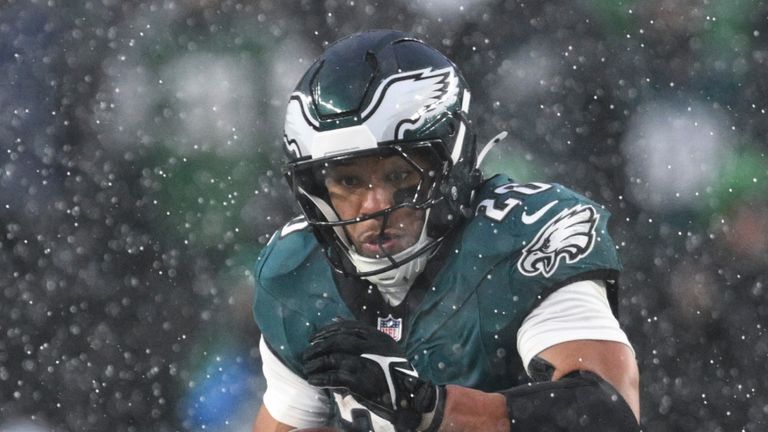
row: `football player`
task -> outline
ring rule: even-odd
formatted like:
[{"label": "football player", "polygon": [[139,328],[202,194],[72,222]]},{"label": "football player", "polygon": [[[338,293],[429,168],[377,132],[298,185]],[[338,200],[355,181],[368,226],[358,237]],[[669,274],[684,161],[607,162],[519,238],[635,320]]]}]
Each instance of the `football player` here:
[{"label": "football player", "polygon": [[332,44],[310,67],[289,98],[283,140],[289,160],[285,174],[303,213],[274,234],[256,262],[254,316],[262,333],[260,348],[267,389],[253,428],[258,432],[327,427],[352,431],[629,431],[639,429],[638,369],[632,347],[615,318],[620,261],[606,226],[610,214],[601,206],[559,184],[519,183],[503,175],[482,176],[469,114],[470,92],[457,67],[437,50],[401,32],[382,30],[354,34]]}]

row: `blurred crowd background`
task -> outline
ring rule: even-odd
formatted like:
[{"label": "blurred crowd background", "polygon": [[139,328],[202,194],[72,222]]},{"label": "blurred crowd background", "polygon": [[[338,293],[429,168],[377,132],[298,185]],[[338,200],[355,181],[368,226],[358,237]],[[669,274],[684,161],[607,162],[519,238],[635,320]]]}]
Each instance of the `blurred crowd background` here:
[{"label": "blurred crowd background", "polygon": [[413,33],[453,58],[469,80],[480,145],[504,129],[511,135],[486,158],[485,172],[508,172],[521,181],[559,181],[606,205],[614,214],[610,227],[625,263],[621,294],[621,321],[633,342],[641,369],[642,418],[647,431],[763,431],[768,429],[768,114],[768,0],[413,0],[236,1],[190,0],[121,1],[1,0],[0,5],[0,432],[84,431],[248,431],[264,389],[257,346],[259,335],[251,317],[252,263],[270,234],[296,212],[281,173],[281,133],[286,98],[303,72],[327,44],[344,35],[369,28],[395,28]]}]

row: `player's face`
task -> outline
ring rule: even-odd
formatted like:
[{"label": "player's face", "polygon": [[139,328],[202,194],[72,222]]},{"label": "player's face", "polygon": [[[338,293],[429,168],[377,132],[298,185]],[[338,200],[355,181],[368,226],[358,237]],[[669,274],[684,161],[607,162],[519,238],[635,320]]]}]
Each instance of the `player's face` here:
[{"label": "player's face", "polygon": [[[412,198],[417,189],[424,189],[422,176],[416,168],[400,156],[368,156],[335,164],[327,168],[325,182],[332,204],[340,219],[344,220],[367,216],[386,209]],[[394,255],[415,244],[419,238],[424,222],[425,211],[406,207],[391,212],[387,217],[378,217],[344,226],[347,235],[358,253],[367,257],[381,257],[385,254]],[[428,162],[415,156],[414,160],[421,166]]]}]

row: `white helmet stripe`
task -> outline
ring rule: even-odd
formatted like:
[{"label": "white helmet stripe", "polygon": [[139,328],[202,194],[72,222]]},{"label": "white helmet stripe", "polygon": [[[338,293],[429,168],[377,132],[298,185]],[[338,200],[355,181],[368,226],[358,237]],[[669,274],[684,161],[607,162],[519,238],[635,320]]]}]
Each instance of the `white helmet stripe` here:
[{"label": "white helmet stripe", "polygon": [[[459,129],[455,143],[452,151],[451,158],[454,164],[458,163],[459,158],[460,158],[464,143],[464,139],[466,131],[466,126],[463,120],[460,124]],[[461,110],[465,113],[468,113],[470,98],[470,92],[465,89],[463,93]]]},{"label": "white helmet stripe", "polygon": [[314,159],[344,153],[376,148],[378,144],[375,138],[366,125],[360,125],[339,129],[316,133],[312,142],[312,158]]},{"label": "white helmet stripe", "polygon": [[284,129],[284,141],[287,151],[291,152],[298,158],[310,154],[309,146],[319,124],[308,112],[306,97],[302,93],[296,92],[292,94],[288,104]]}]

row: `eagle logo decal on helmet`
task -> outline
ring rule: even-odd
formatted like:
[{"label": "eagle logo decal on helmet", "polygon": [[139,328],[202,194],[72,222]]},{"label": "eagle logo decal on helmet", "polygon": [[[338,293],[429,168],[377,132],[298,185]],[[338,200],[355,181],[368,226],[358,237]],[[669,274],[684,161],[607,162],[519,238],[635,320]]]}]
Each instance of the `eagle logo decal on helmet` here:
[{"label": "eagle logo decal on helmet", "polygon": [[440,109],[455,103],[458,95],[458,80],[453,72],[453,68],[444,68],[436,71],[426,69],[393,75],[381,83],[374,94],[372,101],[362,112],[362,118],[365,124],[372,130],[373,134],[379,141],[396,140],[403,139],[406,131],[415,129],[425,124],[431,113],[438,113]]},{"label": "eagle logo decal on helmet", "polygon": [[573,263],[585,256],[591,251],[595,241],[595,230],[599,217],[594,207],[587,205],[578,205],[561,212],[539,231],[532,242],[524,249],[521,257],[518,262],[518,268],[521,273],[528,276],[534,276],[540,273],[549,278],[557,269],[562,258],[568,263]]},{"label": "eagle logo decal on helmet", "polygon": [[429,68],[392,75],[379,84],[367,106],[360,113],[359,125],[335,130],[319,131],[319,121],[313,117],[306,97],[300,92],[293,93],[288,104],[285,128],[284,143],[287,151],[298,158],[311,154],[314,159],[340,153],[378,147],[378,142],[384,142],[404,139],[406,133],[424,126],[444,109],[457,101],[459,89],[459,81],[452,67],[433,70]]}]

